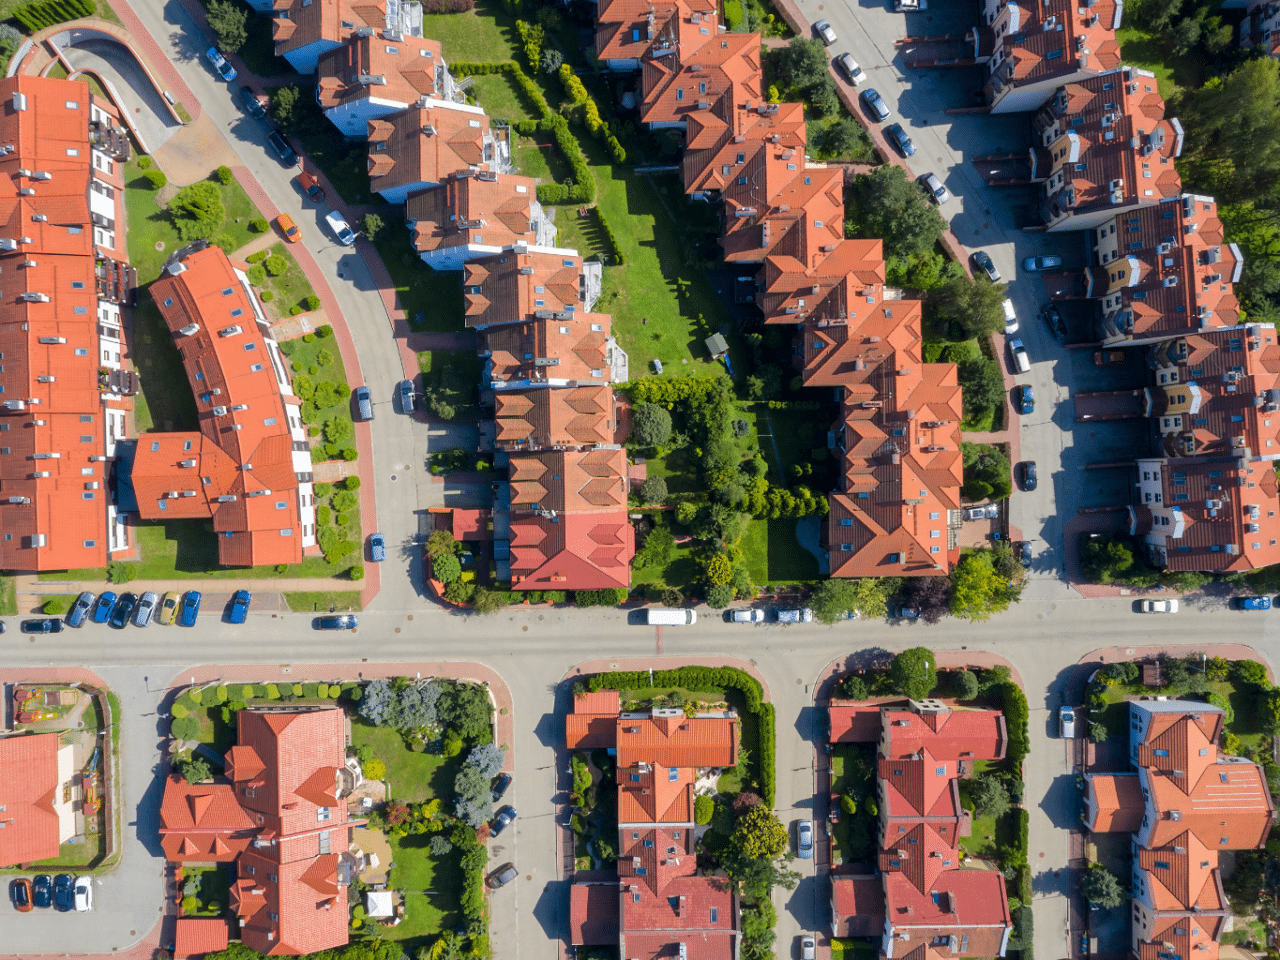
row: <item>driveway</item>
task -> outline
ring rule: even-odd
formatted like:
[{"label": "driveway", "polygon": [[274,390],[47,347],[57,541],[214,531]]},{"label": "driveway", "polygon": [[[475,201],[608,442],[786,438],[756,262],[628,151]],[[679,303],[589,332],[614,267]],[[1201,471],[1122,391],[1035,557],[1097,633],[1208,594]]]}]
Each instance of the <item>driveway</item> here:
[{"label": "driveway", "polygon": [[120,107],[128,113],[130,121],[140,132],[152,152],[166,142],[183,125],[174,118],[161,94],[128,48],[116,42],[105,40],[86,40],[76,46],[66,48],[64,57],[74,70],[90,70],[110,82],[123,101]]}]

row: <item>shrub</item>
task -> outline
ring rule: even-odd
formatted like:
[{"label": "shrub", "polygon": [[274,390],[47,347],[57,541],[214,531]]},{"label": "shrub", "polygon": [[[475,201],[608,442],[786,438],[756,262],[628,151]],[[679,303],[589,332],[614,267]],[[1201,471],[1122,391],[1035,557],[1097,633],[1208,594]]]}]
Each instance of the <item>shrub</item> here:
[{"label": "shrub", "polygon": [[215,171],[215,177],[222,185],[228,185],[233,181],[234,177],[231,169],[225,165],[220,165]]},{"label": "shrub", "polygon": [[348,575],[351,580],[356,581],[363,580],[365,573],[362,565],[355,565],[348,570]]},{"label": "shrub", "polygon": [[710,823],[715,811],[715,804],[710,796],[702,795],[698,795],[695,801],[695,823],[699,825],[706,825]]},{"label": "shrub", "polygon": [[288,262],[284,257],[277,255],[272,255],[267,258],[264,263],[267,272],[272,276],[279,276],[286,272],[288,268]]},{"label": "shrub", "polygon": [[[339,513],[336,517],[335,523],[340,526],[346,526],[350,521],[349,515],[345,513]],[[326,448],[326,452],[328,452],[327,447]]]},{"label": "shrub", "polygon": [[[329,338],[333,336],[333,329],[331,325],[327,324],[322,324],[316,331],[316,335],[321,338]],[[311,306],[311,310],[319,307],[319,298],[314,296],[308,298],[309,305],[314,299],[314,305]]]},{"label": "shrub", "polygon": [[157,190],[167,185],[167,177],[163,172],[157,169],[149,169],[144,172],[144,178],[153,190]]},{"label": "shrub", "polygon": [[138,157],[137,163],[140,169],[144,170],[149,169],[152,165],[153,161],[150,156],[143,155]]},{"label": "shrub", "polygon": [[358,451],[353,448],[348,448],[343,451],[342,457],[345,461],[355,461],[358,457]]},{"label": "shrub", "polygon": [[269,227],[269,224],[267,220],[261,217],[250,220],[249,227],[252,232],[259,233],[263,233],[267,231]]},{"label": "shrub", "polygon": [[356,475],[350,475],[343,482],[343,486],[345,490],[354,492],[360,488],[361,484],[361,478]]},{"label": "shrub", "polygon": [[220,190],[215,184],[206,180],[191,184],[180,189],[168,206],[168,210],[179,236],[185,241],[210,238],[216,234],[226,216]]},{"label": "shrub", "polygon": [[730,585],[725,584],[721,585],[715,585],[708,588],[706,597],[708,606],[714,609],[722,609],[728,606],[732,601],[734,597],[734,588]]},{"label": "shrub", "polygon": [[[312,293],[305,298],[304,302],[306,310],[313,311],[319,309],[321,302],[319,297]],[[328,329],[329,333],[322,335],[327,336],[332,336],[332,328],[325,324],[321,329]]]},{"label": "shrub", "polygon": [[299,315],[304,311],[301,305],[296,304],[290,308],[290,315],[294,316]]},{"label": "shrub", "polygon": [[626,601],[628,591],[622,588],[604,588],[606,589],[583,591],[575,591],[574,603],[577,607],[582,608],[600,606],[617,606]]},{"label": "shrub", "polygon": [[246,274],[249,281],[253,286],[259,286],[266,282],[266,272],[264,268],[260,263],[250,266]]},{"label": "shrub", "polygon": [[66,613],[68,606],[68,602],[66,598],[60,597],[55,597],[46,601],[42,607],[42,612],[47,615],[52,616],[59,616]]},{"label": "shrub", "polygon": [[274,299],[274,294],[271,290],[261,291],[260,298],[262,302],[269,302]]}]

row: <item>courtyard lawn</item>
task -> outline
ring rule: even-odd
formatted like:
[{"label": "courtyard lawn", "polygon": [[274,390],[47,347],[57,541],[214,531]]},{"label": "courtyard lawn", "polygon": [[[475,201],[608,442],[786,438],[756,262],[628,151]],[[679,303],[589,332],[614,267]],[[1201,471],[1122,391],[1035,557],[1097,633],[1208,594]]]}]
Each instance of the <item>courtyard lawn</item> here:
[{"label": "courtyard lawn", "polygon": [[389,216],[387,225],[375,243],[380,257],[390,274],[400,308],[404,311],[414,331],[452,332],[464,329],[463,318],[462,271],[434,271],[423,262],[410,242],[408,229],[398,216]]},{"label": "courtyard lawn", "polygon": [[[696,550],[688,543],[676,546],[675,557],[665,565],[657,564],[633,567],[631,580],[633,588],[650,584],[686,589],[696,582],[702,575],[702,567],[695,557]],[[655,511],[653,515],[656,525],[672,526],[672,522],[669,513]]]},{"label": "courtyard lawn", "polygon": [[492,122],[505,121],[512,123],[522,120],[537,120],[541,117],[534,104],[529,102],[506,72],[474,76],[471,92],[474,96],[476,104],[484,109]]},{"label": "courtyard lawn", "polygon": [[386,764],[389,798],[411,802],[421,802],[438,797],[445,799],[446,805],[453,791],[453,781],[462,764],[460,758],[445,759],[441,754],[421,753],[408,749],[399,733],[389,727],[376,727],[360,721],[353,721],[351,734],[353,747],[366,746]]},{"label": "courtyard lawn", "polygon": [[[307,376],[316,387],[326,383],[348,385],[341,353],[332,337],[317,336],[310,342],[300,338],[280,343],[280,349],[291,365],[293,377]],[[321,427],[332,419],[351,421],[351,398],[338,396],[332,405],[316,408],[313,415],[308,416],[308,409],[315,404],[310,400],[303,408],[303,417],[308,424]],[[313,438],[314,445],[326,444],[326,459],[341,458],[345,451],[356,447],[353,428],[348,438],[331,444],[326,443],[323,435]],[[336,452],[328,450],[329,445],[336,447]]]},{"label": "courtyard lawn", "polygon": [[15,581],[12,577],[4,576],[0,578],[0,615],[12,616],[17,614]]},{"label": "courtyard lawn", "polygon": [[139,376],[140,392],[135,399],[135,419],[137,432],[141,434],[154,430],[171,431],[198,430],[198,414],[195,398],[173,337],[150,296],[146,294],[141,297],[139,306],[133,311],[133,340],[141,348],[134,351],[133,357]]},{"label": "courtyard lawn", "polygon": [[459,895],[464,879],[454,850],[440,858],[431,856],[428,846],[431,834],[411,834],[389,840],[396,865],[391,873],[391,884],[403,894],[405,905],[405,919],[399,926],[386,929],[382,935],[405,945],[411,955],[417,947],[427,946],[427,939],[455,926],[460,919]]},{"label": "courtyard lawn", "polygon": [[800,544],[796,535],[797,518],[785,518],[774,520],[760,519],[752,520],[740,544],[754,583],[761,584],[792,584],[815,580],[820,576],[818,559]]},{"label": "courtyard lawn", "polygon": [[307,299],[315,294],[301,267],[288,249],[288,245],[282,241],[269,248],[267,257],[278,256],[284,259],[288,265],[286,271],[278,276],[273,276],[268,272],[265,283],[258,288],[259,293],[270,290],[273,299],[263,304],[263,308],[270,320],[275,321],[289,315],[293,306],[298,305],[307,310]]},{"label": "courtyard lawn", "polygon": [[441,41],[446,62],[488,62],[523,59],[518,56],[520,45],[519,38],[509,16],[503,10],[499,0],[478,0],[473,11],[449,14],[428,14],[423,17],[423,36]]},{"label": "courtyard lawn", "polygon": [[[1207,693],[1217,693],[1227,697],[1235,716],[1225,729],[1241,739],[1241,753],[1255,752],[1262,749],[1267,738],[1263,732],[1258,711],[1260,698],[1252,692],[1237,691],[1233,683],[1225,680],[1209,682]],[[1128,712],[1125,697],[1161,695],[1180,700],[1184,695],[1169,688],[1150,688],[1139,682],[1127,685],[1117,684],[1106,688],[1107,705],[1098,721],[1106,727],[1109,737],[1128,735]],[[1198,703],[1198,697],[1187,693],[1184,698]]]},{"label": "courtyard lawn", "polygon": [[227,722],[222,719],[223,705],[210,706],[200,706],[190,714],[199,720],[199,731],[196,739],[200,742],[209,745],[218,755],[225,755],[236,743],[236,728],[234,720]]},{"label": "courtyard lawn", "polygon": [[183,912],[186,917],[220,917],[229,906],[228,892],[229,888],[229,869],[222,866],[184,867],[184,888],[186,881],[199,878],[198,893],[194,895],[198,905],[195,910]]},{"label": "courtyard lawn", "polygon": [[454,411],[453,421],[459,422],[479,419],[479,385],[485,361],[473,350],[452,350],[448,351],[426,351],[418,353],[418,364],[423,377],[423,392],[452,407]]}]

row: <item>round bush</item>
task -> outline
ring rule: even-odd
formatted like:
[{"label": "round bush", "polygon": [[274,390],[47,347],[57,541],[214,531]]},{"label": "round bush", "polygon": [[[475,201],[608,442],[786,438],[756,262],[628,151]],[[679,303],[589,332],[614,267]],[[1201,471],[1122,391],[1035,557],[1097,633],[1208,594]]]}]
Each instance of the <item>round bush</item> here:
[{"label": "round bush", "polygon": [[216,169],[215,174],[217,180],[224,185],[228,185],[233,181],[234,176],[230,168],[225,165],[221,165]]},{"label": "round bush", "polygon": [[334,358],[332,352],[326,349],[322,348],[318,351],[317,358],[317,362],[321,367],[332,365]]},{"label": "round bush", "polygon": [[301,314],[303,311],[302,307],[296,304],[290,309],[290,314],[295,316]]},{"label": "round bush", "polygon": [[251,264],[258,263],[265,259],[267,255],[267,251],[259,251],[249,255],[246,259],[247,262]]},{"label": "round bush", "polygon": [[308,436],[313,437],[317,437],[320,433],[320,427],[313,425],[308,427]]},{"label": "round bush", "polygon": [[181,719],[187,717],[189,712],[187,707],[180,703],[175,702],[171,709],[171,714],[174,719]]},{"label": "round bush", "polygon": [[267,258],[264,264],[267,271],[271,276],[279,276],[288,270],[288,263],[282,256],[274,255]]},{"label": "round bush", "polygon": [[247,277],[252,286],[261,286],[266,281],[266,270],[259,264],[255,264],[248,269],[247,273]]},{"label": "round bush", "polygon": [[345,513],[339,513],[336,517],[336,523],[341,526],[346,526],[350,521],[349,515]]},{"label": "round bush", "polygon": [[343,451],[343,459],[350,461],[355,461],[358,457],[358,451],[353,448],[349,448]]},{"label": "round bush", "polygon": [[348,491],[354,491],[359,489],[361,484],[361,477],[354,475],[346,477],[343,482],[344,489]]},{"label": "round bush", "polygon": [[[323,324],[316,331],[321,338],[328,338],[333,336],[333,329],[331,325],[327,324]],[[318,308],[319,305],[319,298],[308,297],[308,301],[314,299]]]},{"label": "round bush", "polygon": [[274,299],[274,293],[268,290],[264,291],[260,294],[260,298],[262,302],[269,302]]},{"label": "round bush", "polygon": [[153,190],[158,190],[167,185],[167,176],[161,171],[152,169],[144,172],[144,176],[147,181]]},{"label": "round bush", "polygon": [[42,607],[42,612],[47,615],[52,616],[59,616],[66,613],[68,606],[67,598],[55,597],[46,601]]},{"label": "round bush", "polygon": [[313,333],[307,333],[303,335],[302,339],[304,343],[313,343],[316,339],[316,335]]},{"label": "round bush", "polygon": [[348,573],[351,580],[356,581],[364,579],[364,568],[360,565],[356,565],[351,568]]},{"label": "round bush", "polygon": [[265,233],[269,227],[269,224],[267,220],[259,217],[260,218],[253,218],[249,224],[249,228],[252,232],[259,233]]},{"label": "round bush", "polygon": [[[311,294],[305,300],[306,308],[313,311],[319,309],[321,303],[320,299],[317,295]],[[330,336],[333,330],[326,325],[321,328],[322,336]],[[322,333],[327,329],[329,333]]]},{"label": "round bush", "polygon": [[346,399],[350,396],[351,390],[350,386],[345,383],[339,383],[336,387],[337,394],[342,399]]},{"label": "round bush", "polygon": [[308,369],[309,374],[313,375],[313,376],[318,374],[320,369],[317,365],[311,365]]},{"label": "round bush", "polygon": [[291,367],[294,372],[301,372],[302,366],[299,361],[294,361],[291,363]]},{"label": "round bush", "polygon": [[144,170],[149,169],[152,165],[153,161],[150,156],[143,155],[139,157],[137,162],[140,169]]}]

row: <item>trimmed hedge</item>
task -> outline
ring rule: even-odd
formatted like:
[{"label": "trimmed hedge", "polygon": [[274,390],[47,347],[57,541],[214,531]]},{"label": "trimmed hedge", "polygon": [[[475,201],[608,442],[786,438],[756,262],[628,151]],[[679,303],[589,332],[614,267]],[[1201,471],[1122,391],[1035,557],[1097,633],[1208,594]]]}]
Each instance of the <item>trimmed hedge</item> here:
[{"label": "trimmed hedge", "polygon": [[33,33],[40,29],[56,24],[94,15],[97,9],[96,0],[35,0],[15,8],[11,16]]},{"label": "trimmed hedge", "polygon": [[1028,728],[1029,710],[1026,696],[1012,680],[1003,682],[1001,693],[1003,709],[1009,740],[1006,758],[1013,769],[1020,774],[1022,763],[1029,751],[1029,732]]},{"label": "trimmed hedge", "polygon": [[774,807],[776,788],[776,714],[774,704],[765,702],[761,704],[759,715],[759,737],[757,747],[757,778],[760,789],[760,794],[766,806]]}]

